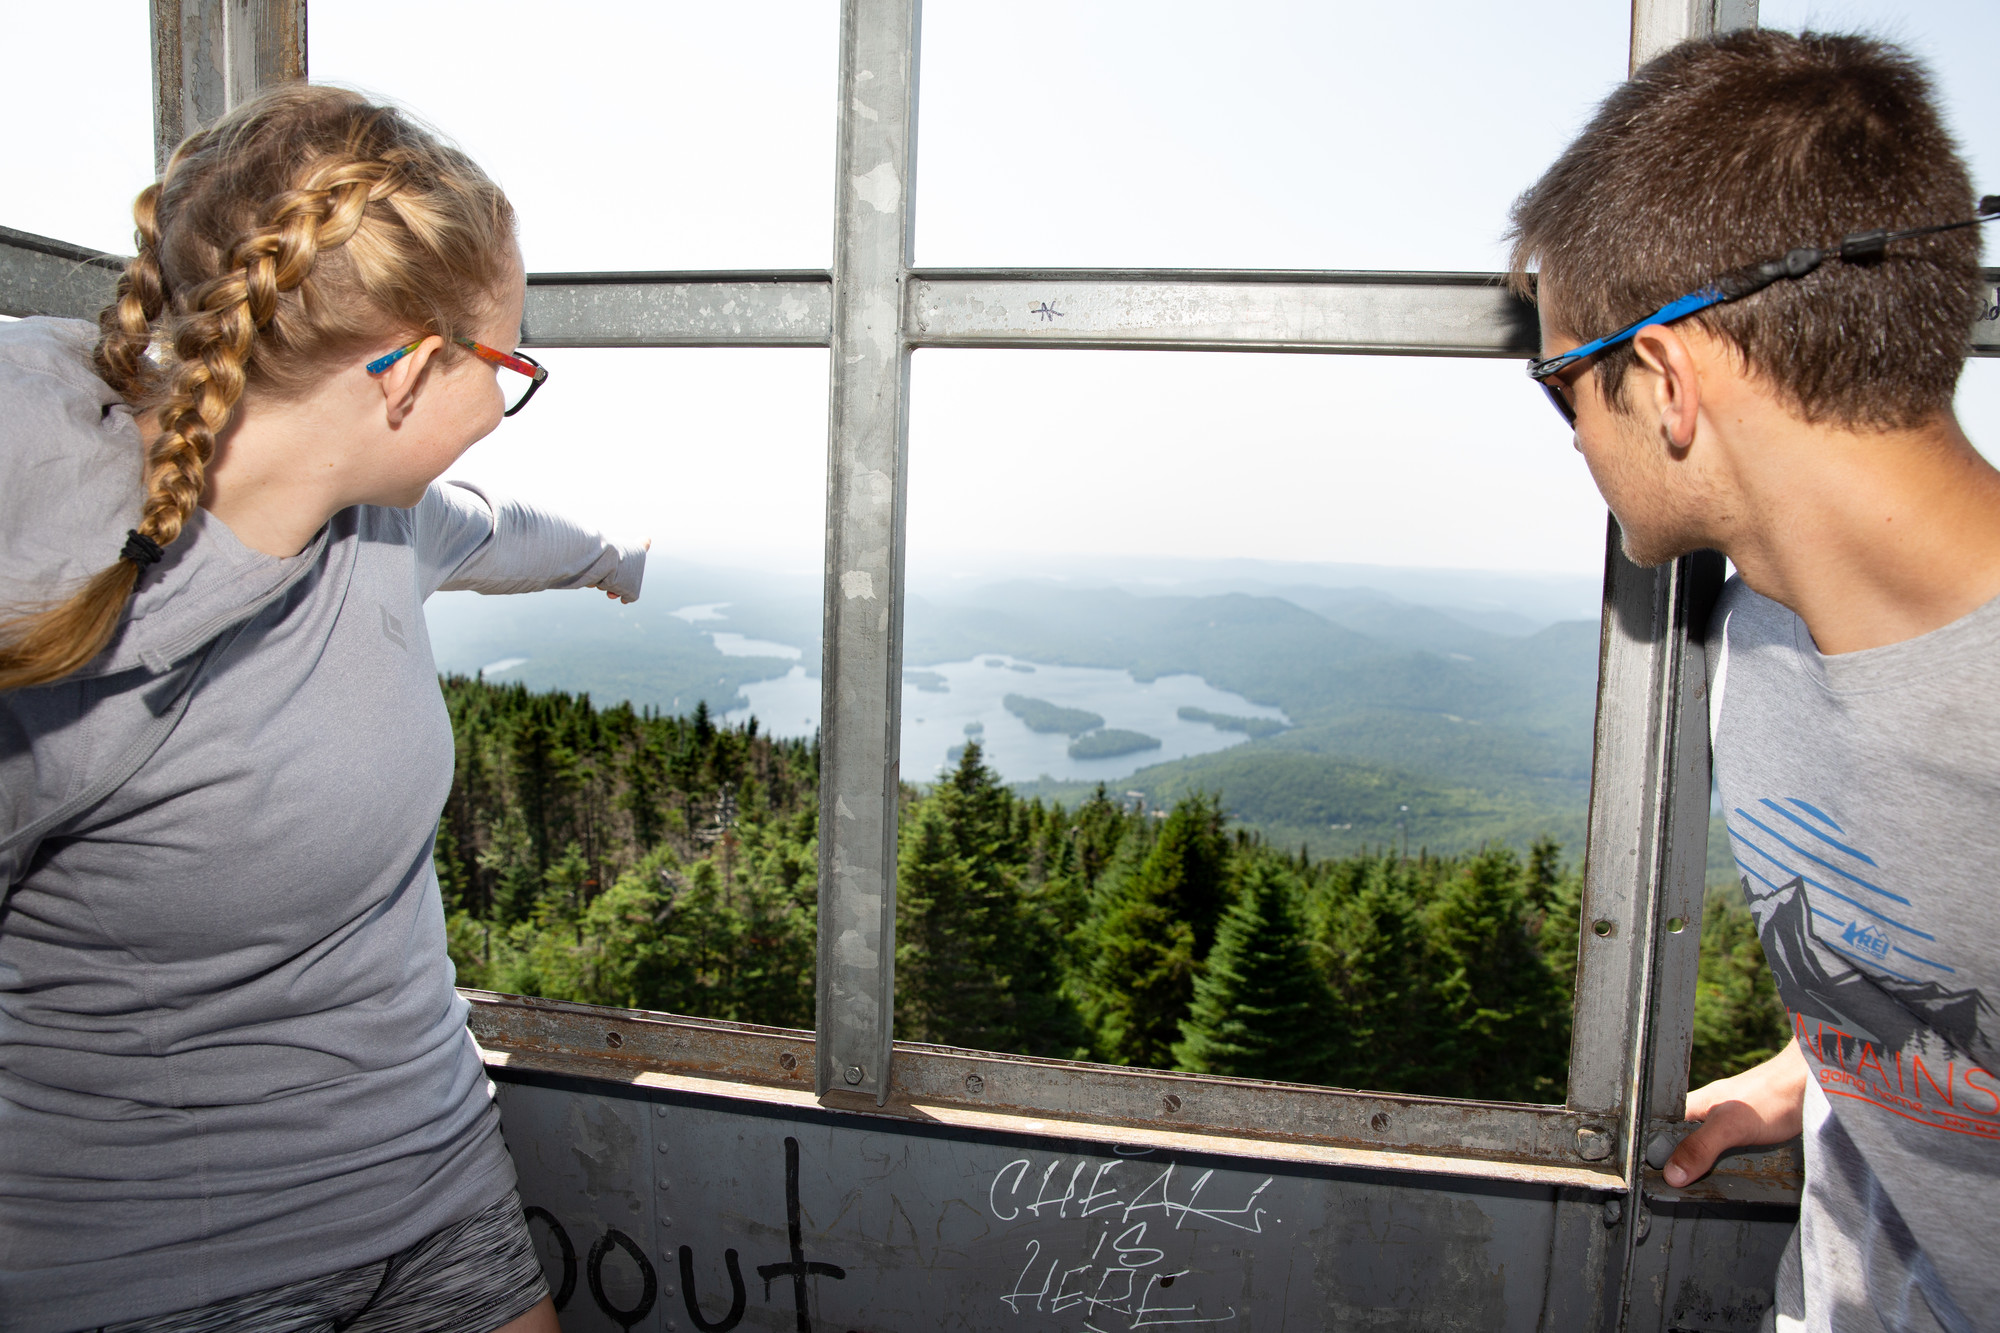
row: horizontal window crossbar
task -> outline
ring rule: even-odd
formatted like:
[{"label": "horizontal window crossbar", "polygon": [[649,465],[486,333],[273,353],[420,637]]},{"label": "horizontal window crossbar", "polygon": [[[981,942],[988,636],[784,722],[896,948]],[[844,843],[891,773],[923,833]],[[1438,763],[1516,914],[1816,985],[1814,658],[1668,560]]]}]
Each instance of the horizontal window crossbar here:
[{"label": "horizontal window crossbar", "polygon": [[[489,1063],[497,1066],[904,1119],[972,1130],[1099,1138],[1109,1142],[1424,1173],[1625,1191],[1606,1118],[1558,1106],[1468,1101],[1208,1077],[896,1042],[888,1101],[837,1091],[820,1100],[813,1094],[813,1032],[462,989],[472,1007],[469,1024]],[[1652,1177],[1647,1193],[1697,1202],[1787,1203],[1797,1200],[1800,1166],[1795,1145],[1729,1155],[1710,1176],[1676,1192]]]},{"label": "horizontal window crossbar", "polygon": [[1300,351],[1526,357],[1535,354],[1539,337],[1533,307],[1510,294],[1496,274],[1345,272],[999,271],[915,272],[906,290],[906,335],[915,346],[958,346]]},{"label": "horizontal window crossbar", "polygon": [[[1006,1125],[1041,1133],[1088,1127],[1234,1139],[1366,1152],[1373,1166],[1622,1190],[1608,1121],[1558,1106],[1461,1101],[1248,1081],[1005,1055],[897,1041],[886,1114],[997,1129]],[[813,1033],[467,990],[472,1031],[491,1060],[627,1082],[642,1073],[716,1080],[813,1096]],[[825,1105],[874,1114],[875,1099],[831,1094]]]},{"label": "horizontal window crossbar", "polygon": [[111,299],[126,260],[67,243],[0,226],[0,314],[19,317],[50,315],[93,320]]},{"label": "horizontal window crossbar", "polygon": [[[916,347],[1033,347],[1330,352],[1526,358],[1537,350],[1534,309],[1506,291],[1498,274],[1169,270],[915,270],[905,281],[904,337]],[[827,346],[830,340],[833,283],[823,270],[547,273],[530,275],[522,344],[533,347]],[[123,258],[0,226],[0,314],[94,318],[112,294]],[[2000,355],[2000,268],[1984,273],[1992,298],[1973,328],[1973,355]]]},{"label": "horizontal window crossbar", "polygon": [[[1603,1190],[1626,1191],[1606,1118],[1551,1105],[1481,1102],[1230,1079],[896,1042],[888,1100],[838,1091],[814,1097],[815,1036],[806,1031],[461,989],[471,1006],[469,1026],[490,1065],[621,1083],[643,1083],[714,1095],[910,1120],[969,1130],[1099,1138],[1105,1142]],[[1710,1175],[1677,1191],[1655,1175],[1646,1184],[1647,1195],[1703,1203],[1795,1203],[1801,1182],[1797,1142],[1776,1148],[1748,1149],[1727,1155]]]},{"label": "horizontal window crossbar", "polygon": [[825,272],[777,271],[718,273],[606,273],[530,275],[521,337],[524,346],[619,347],[763,346],[824,347],[829,344],[832,313],[831,279]]}]

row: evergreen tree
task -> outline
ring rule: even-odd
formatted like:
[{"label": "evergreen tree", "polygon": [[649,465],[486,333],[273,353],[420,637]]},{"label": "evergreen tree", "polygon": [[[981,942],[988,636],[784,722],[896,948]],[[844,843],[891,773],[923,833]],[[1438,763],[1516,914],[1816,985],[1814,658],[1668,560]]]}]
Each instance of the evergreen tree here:
[{"label": "evergreen tree", "polygon": [[1543,835],[1532,842],[1524,877],[1524,894],[1529,911],[1539,915],[1547,912],[1553,902],[1561,876],[1560,846],[1553,838]]},{"label": "evergreen tree", "polygon": [[649,851],[656,846],[666,830],[663,805],[669,786],[666,761],[655,735],[640,733],[634,735],[624,765],[625,790],[620,803],[630,818],[634,842],[641,851]]},{"label": "evergreen tree", "polygon": [[1189,1009],[1200,951],[1196,917],[1216,921],[1210,910],[1222,900],[1228,846],[1219,831],[1220,815],[1204,797],[1184,799],[1167,817],[1157,839],[1140,854],[1136,839],[1128,838],[1120,861],[1104,874],[1092,918],[1084,927],[1083,954],[1089,961],[1084,986],[1084,1004],[1101,1058],[1117,1063],[1157,1068],[1171,1067],[1172,1049]]},{"label": "evergreen tree", "polygon": [[1425,1039],[1433,1000],[1423,962],[1423,940],[1406,861],[1396,856],[1356,857],[1338,882],[1350,891],[1328,916],[1325,937],[1337,1019],[1344,1032],[1329,1081],[1341,1086],[1377,1090],[1409,1090],[1411,1070],[1429,1071]]},{"label": "evergreen tree", "polygon": [[508,925],[528,920],[542,894],[544,882],[521,811],[509,808],[505,810],[496,826],[488,830],[487,845],[478,855],[478,867],[493,883],[494,919]]},{"label": "evergreen tree", "polygon": [[1425,915],[1435,1007],[1429,1017],[1431,1050],[1424,1090],[1434,1094],[1509,1100],[1552,1100],[1561,1098],[1567,1053],[1547,1038],[1568,1014],[1570,996],[1559,988],[1530,936],[1522,866],[1511,848],[1489,848],[1472,856],[1449,881]]},{"label": "evergreen tree", "polygon": [[447,911],[471,907],[472,883],[465,862],[459,851],[453,821],[441,817],[434,839],[433,862],[440,888],[441,897]]},{"label": "evergreen tree", "polygon": [[1219,796],[1197,795],[1178,800],[1163,821],[1158,838],[1138,873],[1150,881],[1144,892],[1166,903],[1192,930],[1196,958],[1204,957],[1213,945],[1218,925],[1229,904],[1228,877],[1230,850]]},{"label": "evergreen tree", "polygon": [[918,809],[906,835],[899,870],[897,973],[898,1024],[915,1038],[983,1049],[1070,1056],[1082,1045],[1081,1024],[1061,986],[1055,933],[1025,891],[1016,866],[1025,856],[1026,821],[1015,816],[1018,803],[985,765],[977,742],[968,744],[955,773]]},{"label": "evergreen tree", "polygon": [[906,828],[899,864],[896,987],[897,1029],[913,1039],[1000,1050],[994,1027],[1002,980],[981,964],[994,952],[996,922],[988,904],[980,901],[970,869],[957,850],[955,834],[942,803],[930,800],[918,807],[912,824]]},{"label": "evergreen tree", "polygon": [[1225,915],[1195,987],[1192,1010],[1181,1026],[1182,1040],[1172,1048],[1176,1066],[1189,1072],[1299,1082],[1318,1082],[1328,1075],[1334,1048],[1330,1036],[1334,1019],[1330,993],[1308,957],[1297,902],[1300,887],[1290,869],[1272,857],[1258,857],[1245,874],[1234,903]]}]

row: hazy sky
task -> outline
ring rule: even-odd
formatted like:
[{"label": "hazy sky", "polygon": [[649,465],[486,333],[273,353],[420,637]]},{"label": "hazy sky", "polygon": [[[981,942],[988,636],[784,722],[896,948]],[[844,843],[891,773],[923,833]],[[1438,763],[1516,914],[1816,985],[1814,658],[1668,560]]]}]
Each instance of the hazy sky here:
[{"label": "hazy sky", "polygon": [[[929,0],[925,8],[917,234],[920,265],[1496,269],[1507,208],[1625,71],[1627,0],[1570,5],[1555,24],[1534,8],[1472,0],[1411,6],[1278,0]],[[932,350],[915,357],[910,518],[912,572],[1012,551],[1233,556],[1588,572],[1601,564],[1602,507],[1558,422],[1512,361],[1276,355]],[[830,261],[837,6],[832,0],[770,0],[734,5],[595,0],[589,5],[312,0],[311,72],[402,101],[464,145],[511,191],[531,270],[822,267]],[[458,469],[694,556],[815,569],[822,544],[826,352],[818,350],[551,351],[549,386]],[[145,0],[0,0],[15,106],[42,108],[40,132],[10,140],[0,223],[121,251],[129,248],[128,199],[151,173]],[[2000,191],[2000,99],[1987,66],[2000,41],[2000,4],[1764,0],[1765,24],[1883,31],[1931,60],[1982,190]],[[2000,443],[2000,364],[1970,369],[1960,409],[1975,438]]]}]

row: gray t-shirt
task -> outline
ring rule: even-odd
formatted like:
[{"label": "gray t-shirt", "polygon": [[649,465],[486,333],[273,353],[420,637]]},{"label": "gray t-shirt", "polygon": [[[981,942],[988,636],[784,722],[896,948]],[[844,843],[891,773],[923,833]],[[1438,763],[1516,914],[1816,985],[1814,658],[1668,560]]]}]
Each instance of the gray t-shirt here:
[{"label": "gray t-shirt", "polygon": [[[506,592],[599,586],[637,596],[645,554],[532,508],[440,482],[411,510],[361,506],[338,512],[302,554],[283,561],[247,548],[205,511],[143,579],[112,646],[81,673],[49,687],[0,693],[0,1332],[52,1333],[174,1311],[380,1259],[505,1197],[514,1177],[448,958],[431,839],[451,782],[455,747],[426,632],[423,599],[441,587]],[[0,329],[0,601],[108,563],[137,512],[140,442],[129,413],[88,370],[89,325],[32,319]],[[181,668],[211,643],[227,643],[166,742],[110,797],[37,837],[26,836],[109,770],[150,723]]]},{"label": "gray t-shirt", "polygon": [[1815,1330],[1968,1330],[1993,1327],[2000,1300],[1990,1207],[2000,1180],[2000,1018],[1990,997],[2000,993],[2000,628],[2000,600],[1922,637],[1876,649],[1823,657],[1799,617],[1732,578],[1718,607],[1712,707],[1717,785],[1744,889],[1809,1070],[1801,1233],[1808,1327]]}]

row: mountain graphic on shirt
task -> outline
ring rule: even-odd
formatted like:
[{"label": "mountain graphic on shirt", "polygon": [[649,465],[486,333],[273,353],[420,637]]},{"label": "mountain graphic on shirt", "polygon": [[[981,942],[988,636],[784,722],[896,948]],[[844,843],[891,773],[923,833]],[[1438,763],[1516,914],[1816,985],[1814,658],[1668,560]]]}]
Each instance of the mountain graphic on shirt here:
[{"label": "mountain graphic on shirt", "polygon": [[2000,1054],[1993,1042],[1992,1005],[1978,989],[1950,990],[1934,981],[1908,981],[1869,975],[1843,962],[1835,972],[1827,968],[1828,951],[1817,946],[1803,880],[1797,877],[1774,891],[1758,894],[1744,878],[1745,897],[1758,922],[1760,938],[1782,999],[1799,1018],[1827,1023],[1884,1051],[1908,1051],[1926,1029],[1936,1032],[1952,1046],[1990,1070],[2000,1070]]}]

